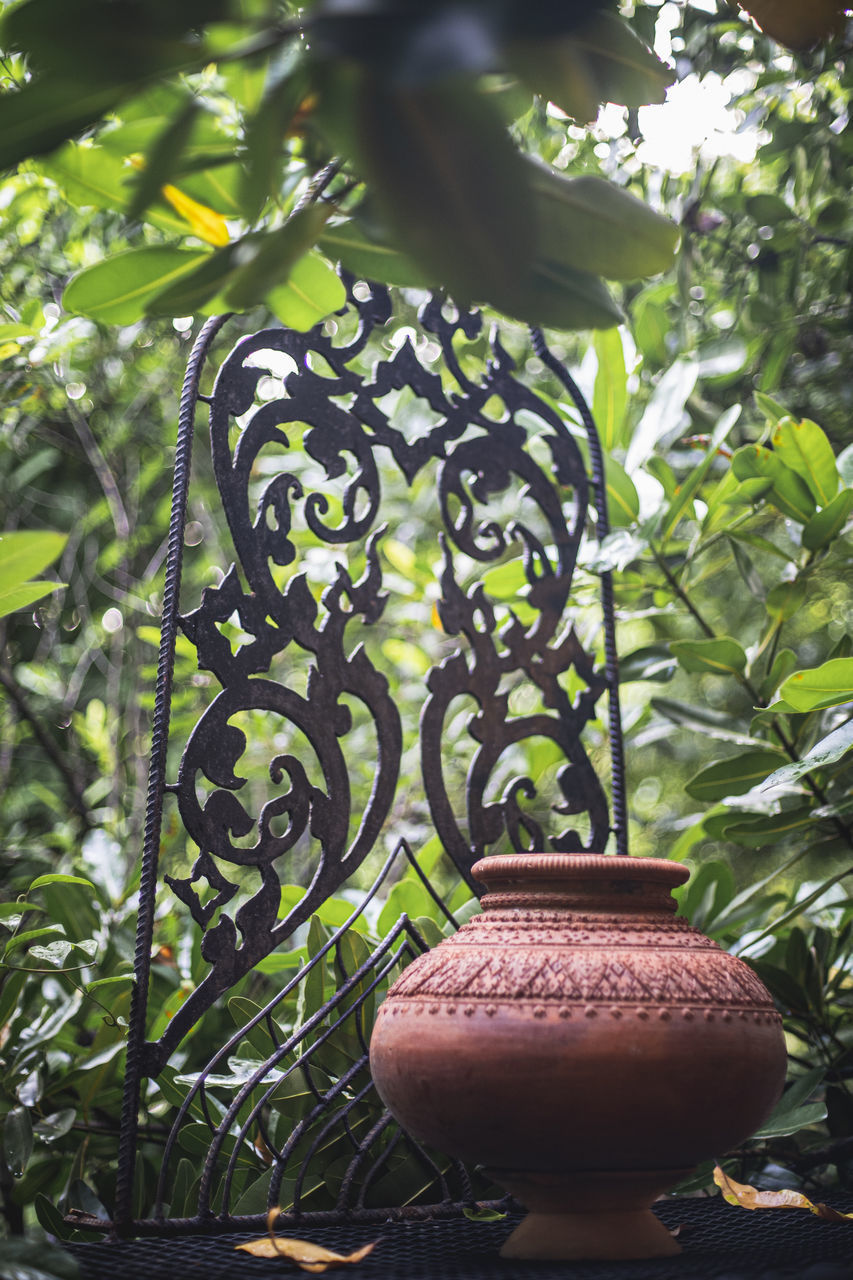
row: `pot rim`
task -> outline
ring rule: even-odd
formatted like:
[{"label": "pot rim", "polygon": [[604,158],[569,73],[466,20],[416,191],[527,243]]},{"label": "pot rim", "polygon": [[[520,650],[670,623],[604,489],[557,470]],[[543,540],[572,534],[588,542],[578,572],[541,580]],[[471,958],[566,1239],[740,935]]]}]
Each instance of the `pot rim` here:
[{"label": "pot rim", "polygon": [[665,859],[588,853],[534,853],[494,855],[479,860],[472,868],[472,875],[483,884],[531,879],[555,881],[643,882],[666,885],[674,887],[687,881],[691,871],[681,863]]}]

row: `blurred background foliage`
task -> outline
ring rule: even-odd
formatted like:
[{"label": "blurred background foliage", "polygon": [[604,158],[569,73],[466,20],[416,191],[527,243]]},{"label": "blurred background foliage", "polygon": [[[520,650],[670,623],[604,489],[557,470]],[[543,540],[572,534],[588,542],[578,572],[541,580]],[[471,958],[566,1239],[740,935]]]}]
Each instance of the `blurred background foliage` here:
[{"label": "blurred background foliage", "polygon": [[[178,391],[196,316],[227,307],[247,311],[246,327],[270,318],[306,328],[341,305],[336,263],[403,287],[410,331],[424,284],[443,284],[503,314],[507,345],[531,383],[574,421],[563,391],[532,353],[519,319],[555,325],[548,339],[590,397],[606,449],[613,532],[601,545],[590,535],[575,586],[579,620],[594,645],[596,571],[615,571],[634,853],[685,858],[696,870],[681,903],[694,922],[756,966],[786,1018],[792,1082],[769,1129],[731,1164],[764,1184],[815,1187],[853,1182],[853,811],[847,787],[853,693],[849,518],[853,506],[851,433],[851,60],[838,5],[809,5],[815,29],[785,26],[804,6],[776,4],[779,43],[724,0],[621,4],[621,20],[639,49],[639,81],[616,89],[569,4],[555,33],[545,4],[464,6],[499,15],[459,36],[457,5],[430,6],[437,28],[396,3],[291,5],[245,0],[226,5],[30,1],[3,9],[0,277],[3,413],[0,422],[0,768],[2,867],[0,1002],[3,1145],[0,1176],[8,1232],[35,1225],[59,1232],[59,1207],[101,1212],[111,1204],[146,771]],[[382,566],[404,586],[408,622],[382,638],[385,667],[411,696],[444,640],[432,625],[435,518],[427,491],[407,510]],[[196,447],[184,590],[188,608],[231,560],[203,440]],[[184,918],[165,901],[157,933],[152,1010],[162,1021],[199,980],[199,958]],[[441,193],[412,163],[412,137],[401,124],[414,97],[429,140],[449,138],[452,191]],[[147,1097],[138,1212],[148,1212],[163,1120],[176,1099],[164,1089]],[[206,684],[180,648],[175,736],[190,729]],[[422,807],[407,802],[394,818],[449,892]],[[616,209],[591,276],[574,259],[592,211]],[[509,556],[489,583],[494,598],[524,615],[523,572]],[[299,949],[236,995],[257,1001],[306,955]],[[557,222],[547,279],[541,273],[542,209],[557,206]],[[389,906],[430,917],[410,874]],[[165,826],[164,855],[179,867],[192,856],[176,825]],[[544,172],[563,183],[607,179],[609,186],[549,196]],[[212,1046],[234,1022],[224,1009],[203,1030]],[[197,1071],[205,1045],[193,1044],[179,1068]],[[405,325],[376,339],[386,354],[400,344]],[[192,1200],[186,1167],[173,1203]],[[259,1183],[264,1159],[248,1152],[247,1167]],[[603,726],[593,758],[607,769]],[[484,352],[474,343],[463,357],[474,369]],[[541,781],[554,761],[527,761]],[[595,21],[619,21],[606,5]]]}]

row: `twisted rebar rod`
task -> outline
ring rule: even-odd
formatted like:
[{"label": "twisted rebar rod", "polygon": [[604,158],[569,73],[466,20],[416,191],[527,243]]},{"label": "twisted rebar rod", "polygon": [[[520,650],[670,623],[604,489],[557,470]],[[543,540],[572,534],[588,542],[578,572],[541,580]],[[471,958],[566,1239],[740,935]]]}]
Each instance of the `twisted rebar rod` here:
[{"label": "twisted rebar rod", "polygon": [[145,1030],[158,865],[176,641],[179,622],[180,590],[187,501],[191,467],[195,415],[202,370],[210,345],[230,315],[226,314],[210,318],[199,332],[188,363],[180,403],[156,687],[139,894],[134,974],[136,979],[132,989],[118,1162],[114,1224],[118,1229],[132,1221],[133,1189],[141,1082],[145,1069]]},{"label": "twisted rebar rod", "polygon": [[[612,826],[618,855],[629,854],[628,843],[627,802],[625,780],[624,743],[619,696],[619,673],[616,643],[612,573],[606,569],[600,573],[604,634],[605,670],[609,704],[609,739],[611,755]],[[534,352],[567,390],[579,413],[587,436],[597,517],[597,535],[600,543],[610,533],[605,466],[599,434],[591,411],[579,388],[566,367],[549,349],[540,329],[531,327],[530,332]]]}]

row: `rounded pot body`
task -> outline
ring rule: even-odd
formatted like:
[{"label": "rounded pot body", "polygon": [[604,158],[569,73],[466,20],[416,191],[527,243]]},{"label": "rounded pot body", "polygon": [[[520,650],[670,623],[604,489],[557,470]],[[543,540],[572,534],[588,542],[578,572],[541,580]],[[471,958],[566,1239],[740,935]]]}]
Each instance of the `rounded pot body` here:
[{"label": "rounded pot body", "polygon": [[662,860],[582,854],[529,854],[491,857],[478,863],[474,873],[487,887],[482,914],[403,971],[380,1009],[371,1044],[371,1068],[380,1096],[410,1134],[466,1161],[484,1165],[527,1204],[532,1204],[531,1183],[572,1183],[575,1197],[586,1187],[648,1182],[647,1203],[704,1159],[720,1155],[749,1136],[771,1112],[784,1084],[786,1059],[781,1023],[769,993],[750,969],[677,916],[671,889],[689,876],[683,865]]}]

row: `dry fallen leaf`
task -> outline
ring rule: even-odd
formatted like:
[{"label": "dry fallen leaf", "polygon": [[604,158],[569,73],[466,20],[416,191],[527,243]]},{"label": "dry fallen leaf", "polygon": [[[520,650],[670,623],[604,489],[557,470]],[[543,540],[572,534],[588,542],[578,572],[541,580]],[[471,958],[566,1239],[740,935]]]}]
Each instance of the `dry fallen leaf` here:
[{"label": "dry fallen leaf", "polygon": [[848,1222],[853,1224],[853,1213],[844,1214],[821,1203],[813,1203],[803,1194],[794,1190],[762,1191],[747,1184],[742,1184],[729,1177],[718,1165],[714,1170],[714,1180],[727,1203],[751,1210],[766,1208],[805,1209],[823,1219],[837,1223]]},{"label": "dry fallen leaf", "polygon": [[314,1273],[321,1273],[327,1270],[359,1262],[371,1253],[377,1242],[372,1242],[347,1255],[343,1255],[308,1241],[276,1236],[272,1233],[272,1225],[280,1213],[280,1208],[275,1208],[266,1215],[270,1234],[234,1247],[238,1250],[245,1251],[253,1256],[267,1259],[281,1257],[294,1263],[303,1270]]}]

